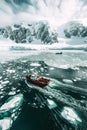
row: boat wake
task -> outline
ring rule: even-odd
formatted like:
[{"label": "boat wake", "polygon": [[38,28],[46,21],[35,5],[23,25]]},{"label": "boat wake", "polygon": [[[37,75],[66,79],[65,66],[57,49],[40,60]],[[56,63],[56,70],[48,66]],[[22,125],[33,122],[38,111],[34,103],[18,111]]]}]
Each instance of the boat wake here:
[{"label": "boat wake", "polygon": [[55,84],[56,85],[50,85],[44,88],[44,89],[35,85],[31,84],[25,80],[25,82],[28,88],[34,89],[40,92],[41,93],[42,93],[47,96],[49,97],[50,96],[58,102],[60,102],[64,104],[74,108],[77,109],[87,111],[87,101],[84,99],[80,100],[82,99],[79,100],[74,97],[71,95],[67,94],[68,92],[68,87],[69,89],[69,90],[73,91],[73,94],[75,91],[75,95],[77,93],[78,95],[78,90],[80,90],[80,92],[84,93],[84,90],[86,94],[87,94],[87,92],[85,90],[81,89],[82,88],[76,88],[75,86],[75,88],[72,86],[62,84],[61,82],[60,86],[61,85],[60,88],[58,86],[60,85]]}]

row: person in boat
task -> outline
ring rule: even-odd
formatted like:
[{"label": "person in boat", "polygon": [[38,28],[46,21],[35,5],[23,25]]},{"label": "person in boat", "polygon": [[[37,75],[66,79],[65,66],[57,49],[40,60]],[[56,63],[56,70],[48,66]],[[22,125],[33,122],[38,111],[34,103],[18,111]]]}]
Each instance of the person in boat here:
[{"label": "person in boat", "polygon": [[37,73],[33,73],[31,76],[31,79],[34,80],[38,80],[40,77]]}]

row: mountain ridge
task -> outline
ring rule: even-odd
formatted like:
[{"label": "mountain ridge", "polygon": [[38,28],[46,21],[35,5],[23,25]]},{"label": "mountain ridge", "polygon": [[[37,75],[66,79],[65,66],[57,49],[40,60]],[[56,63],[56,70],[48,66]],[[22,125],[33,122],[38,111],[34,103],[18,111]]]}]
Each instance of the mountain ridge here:
[{"label": "mountain ridge", "polygon": [[32,43],[34,42],[35,44],[35,41],[40,42],[44,44],[48,44],[57,43],[58,41],[58,33],[56,31],[52,31],[48,23],[46,22],[32,22],[34,23],[29,23],[27,24],[23,23],[19,24],[15,24],[11,26],[1,27],[0,30],[0,36],[7,39],[8,37],[11,40],[16,42],[17,43]]}]

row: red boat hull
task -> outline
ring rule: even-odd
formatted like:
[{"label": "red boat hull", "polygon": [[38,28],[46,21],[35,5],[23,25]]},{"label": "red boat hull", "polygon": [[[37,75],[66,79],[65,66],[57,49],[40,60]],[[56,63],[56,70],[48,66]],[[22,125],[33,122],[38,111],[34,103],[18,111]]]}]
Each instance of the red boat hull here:
[{"label": "red boat hull", "polygon": [[31,75],[27,75],[26,77],[27,81],[33,84],[37,85],[41,87],[45,87],[45,86],[49,85],[50,81],[51,80],[41,77],[39,77],[38,80],[35,80],[31,79]]}]

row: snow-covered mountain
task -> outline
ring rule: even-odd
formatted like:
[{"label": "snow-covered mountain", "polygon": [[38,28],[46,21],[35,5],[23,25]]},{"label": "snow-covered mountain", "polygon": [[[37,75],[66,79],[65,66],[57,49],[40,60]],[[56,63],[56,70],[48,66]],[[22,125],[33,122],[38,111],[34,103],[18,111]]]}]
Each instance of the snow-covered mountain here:
[{"label": "snow-covered mountain", "polygon": [[7,38],[16,42],[17,43],[43,43],[48,44],[57,43],[58,41],[58,35],[56,31],[52,31],[48,23],[44,21],[45,22],[39,21],[41,22],[35,22],[26,24],[24,23],[19,24],[15,24],[11,26],[1,27],[0,30],[0,35],[2,38],[6,38],[7,40]]},{"label": "snow-covered mountain", "polygon": [[[87,25],[87,4],[86,0],[82,1],[83,0],[66,0],[68,1],[62,0],[52,0],[4,0],[0,2],[0,15],[1,17],[0,22],[0,26],[6,26],[0,28],[0,37],[2,38],[9,39],[17,43],[28,43],[37,44],[41,43],[46,44],[58,43],[60,37],[67,38],[77,37],[81,37],[82,38],[87,36],[87,27],[86,27],[82,25],[84,24]],[[56,28],[57,31],[52,30],[51,28]],[[26,25],[24,24],[17,24],[20,23],[27,23]],[[62,43],[66,44],[66,41],[61,42]],[[80,22],[83,23],[83,24],[79,24]],[[70,21],[74,21],[75,22],[70,22]],[[47,22],[43,22],[44,21],[48,21]],[[42,22],[38,22],[41,21],[43,21]]]},{"label": "snow-covered mountain", "polygon": [[[21,43],[38,44],[49,44],[56,43],[60,42],[60,36],[61,38],[72,39],[73,37],[76,38],[80,38],[86,40],[83,38],[86,38],[87,40],[87,27],[83,25],[83,24],[76,21],[66,22],[68,23],[61,25],[63,26],[56,27],[56,29],[50,26],[48,22],[46,21],[38,21],[40,22],[36,22],[20,23],[14,24],[7,26],[0,27],[0,37],[5,39],[9,39],[16,43]],[[75,42],[74,40],[73,42]]]},{"label": "snow-covered mountain", "polygon": [[68,38],[77,37],[78,39],[78,37],[82,38],[87,37],[87,26],[85,26],[81,23],[76,21],[72,21],[70,22],[69,22],[65,24],[64,24],[60,27],[58,29],[60,36],[64,37],[64,36]]}]

